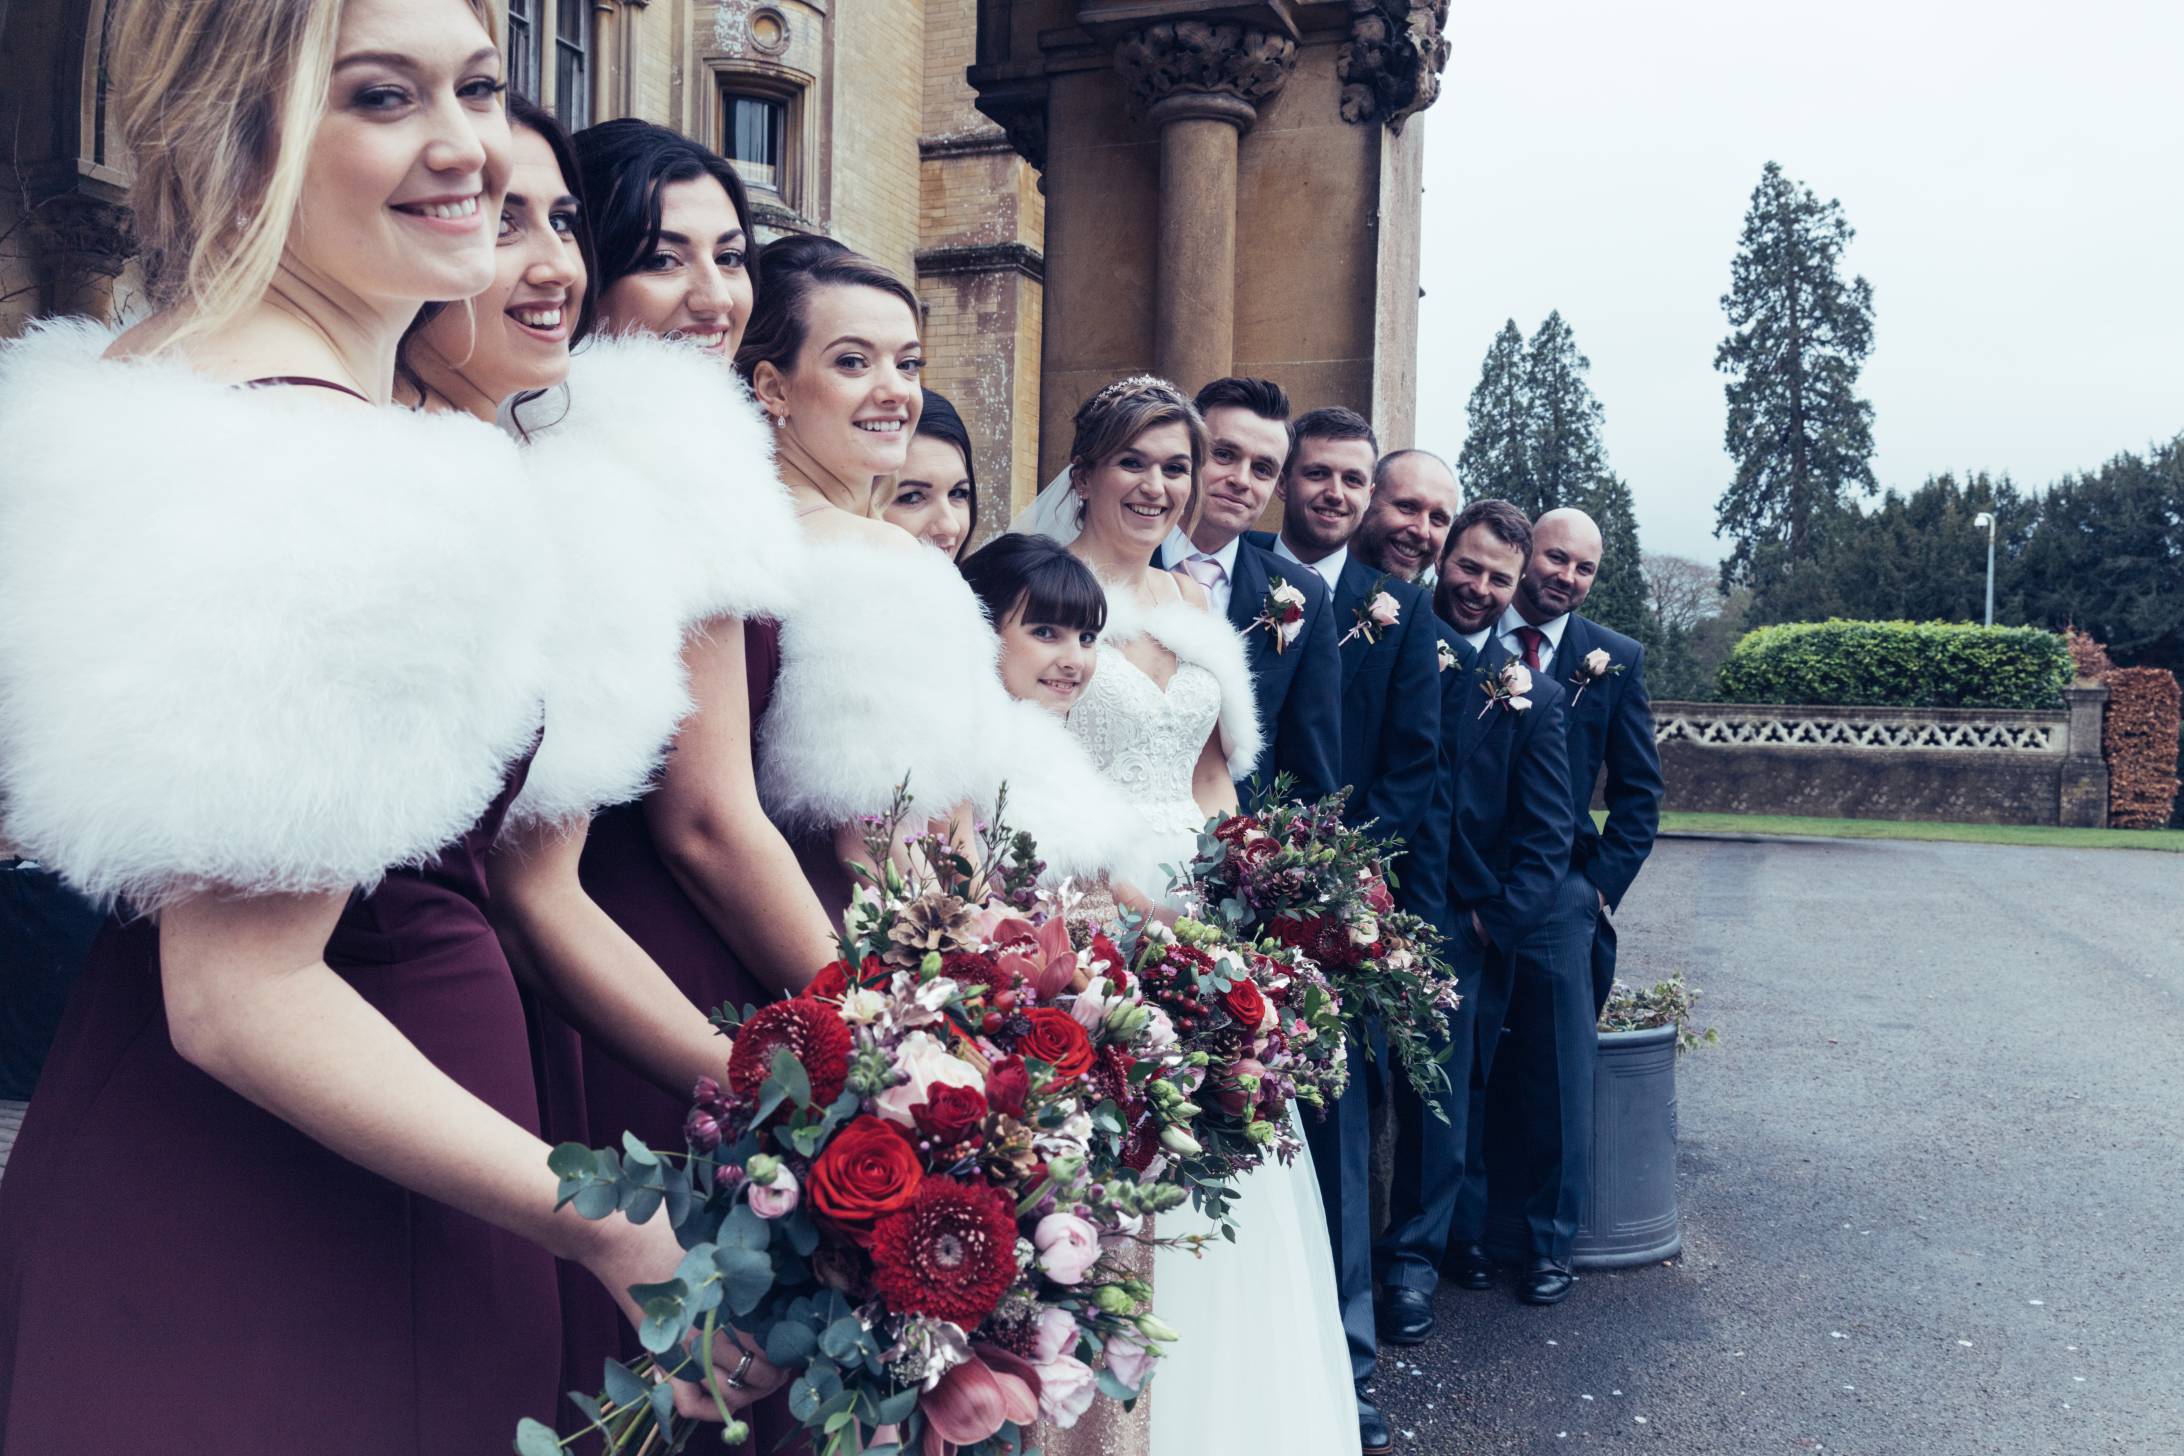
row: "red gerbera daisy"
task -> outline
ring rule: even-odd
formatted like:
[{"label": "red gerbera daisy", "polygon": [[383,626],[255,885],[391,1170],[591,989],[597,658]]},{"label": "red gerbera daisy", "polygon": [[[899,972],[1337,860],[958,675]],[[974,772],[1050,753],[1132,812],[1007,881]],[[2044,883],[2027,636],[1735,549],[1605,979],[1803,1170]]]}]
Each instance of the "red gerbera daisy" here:
[{"label": "red gerbera daisy", "polygon": [[877,1222],[871,1247],[877,1289],[892,1311],[947,1320],[973,1332],[1017,1278],[1017,1226],[1010,1200],[998,1188],[930,1175],[921,1182],[908,1207]]},{"label": "red gerbera daisy", "polygon": [[727,1068],[728,1086],[742,1098],[757,1099],[771,1070],[775,1050],[789,1048],[806,1073],[814,1102],[823,1107],[833,1101],[843,1090],[853,1041],[849,1030],[832,1004],[816,1000],[793,999],[770,1004],[756,1012],[736,1035]]}]

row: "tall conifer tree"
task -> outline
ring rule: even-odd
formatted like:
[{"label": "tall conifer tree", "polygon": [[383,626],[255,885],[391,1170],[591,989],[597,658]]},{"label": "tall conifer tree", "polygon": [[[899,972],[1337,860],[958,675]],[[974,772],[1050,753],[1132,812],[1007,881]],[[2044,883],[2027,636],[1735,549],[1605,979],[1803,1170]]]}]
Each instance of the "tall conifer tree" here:
[{"label": "tall conifer tree", "polygon": [[1860,367],[1873,346],[1873,291],[1864,277],[1842,278],[1842,252],[1855,235],[1836,200],[1821,203],[1811,189],[1790,179],[1770,160],[1752,197],[1732,271],[1732,290],[1720,300],[1732,328],[1717,351],[1716,368],[1728,375],[1725,447],[1736,463],[1735,475],[1717,504],[1717,533],[1733,538],[1733,551],[1723,564],[1723,585],[1751,584],[1764,595],[1771,580],[1815,556],[1826,521],[1853,491],[1872,493],[1872,406],[1856,392]]},{"label": "tall conifer tree", "polygon": [[1468,434],[1458,461],[1458,473],[1466,500],[1498,498],[1512,501],[1525,510],[1532,494],[1526,437],[1528,418],[1523,335],[1511,318],[1493,340],[1482,364],[1481,376],[1467,405]]},{"label": "tall conifer tree", "polygon": [[1603,469],[1591,484],[1569,503],[1589,513],[1600,529],[1603,545],[1598,574],[1582,610],[1584,615],[1649,644],[1654,638],[1654,625],[1649,592],[1644,575],[1633,496],[1627,483],[1612,471]]},{"label": "tall conifer tree", "polygon": [[1570,326],[1554,310],[1532,335],[1526,358],[1527,441],[1530,499],[1516,502],[1532,516],[1563,505],[1579,504],[1579,497],[1606,474],[1605,452],[1601,439],[1603,410],[1585,378],[1590,362],[1578,349]]}]

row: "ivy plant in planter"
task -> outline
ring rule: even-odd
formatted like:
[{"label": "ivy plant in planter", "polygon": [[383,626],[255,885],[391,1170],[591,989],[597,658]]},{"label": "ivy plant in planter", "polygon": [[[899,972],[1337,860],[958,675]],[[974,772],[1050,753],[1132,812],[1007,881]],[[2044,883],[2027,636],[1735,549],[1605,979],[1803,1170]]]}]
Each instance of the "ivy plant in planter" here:
[{"label": "ivy plant in planter", "polygon": [[[1600,1015],[1594,1081],[1592,1193],[1573,1244],[1573,1265],[1593,1269],[1628,1267],[1671,1258],[1681,1250],[1676,1188],[1676,1064],[1681,1053],[1719,1043],[1715,1029],[1698,1026],[1693,1009],[1700,991],[1676,975],[1644,989],[1617,980]],[[1516,1259],[1526,1247],[1523,1216],[1505,1185],[1491,1188],[1487,1245],[1500,1257]],[[1490,1172],[1499,1164],[1490,1125],[1488,1157]]]}]

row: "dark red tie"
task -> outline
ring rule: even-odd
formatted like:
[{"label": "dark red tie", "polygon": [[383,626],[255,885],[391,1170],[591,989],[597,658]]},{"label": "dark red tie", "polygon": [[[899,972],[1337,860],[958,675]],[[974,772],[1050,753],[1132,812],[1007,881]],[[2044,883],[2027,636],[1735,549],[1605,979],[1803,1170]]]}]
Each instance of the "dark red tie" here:
[{"label": "dark red tie", "polygon": [[1545,640],[1544,633],[1536,627],[1526,625],[1516,628],[1516,634],[1523,646],[1526,664],[1531,671],[1538,672],[1543,670],[1541,647]]}]

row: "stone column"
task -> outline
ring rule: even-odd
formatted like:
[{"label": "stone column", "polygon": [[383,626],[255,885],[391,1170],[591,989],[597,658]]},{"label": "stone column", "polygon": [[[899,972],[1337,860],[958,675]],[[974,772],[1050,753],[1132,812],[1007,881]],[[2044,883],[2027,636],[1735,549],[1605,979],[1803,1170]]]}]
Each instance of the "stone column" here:
[{"label": "stone column", "polygon": [[1184,21],[1148,26],[1125,37],[1117,46],[1116,67],[1161,132],[1154,356],[1154,370],[1189,391],[1233,370],[1238,154],[1240,137],[1257,119],[1258,107],[1277,93],[1295,65],[1295,44],[1284,35],[1238,24]]},{"label": "stone column", "polygon": [[2103,751],[2104,713],[2110,690],[2098,681],[2083,680],[2064,691],[2069,711],[2066,758],[2060,776],[2057,824],[2072,827],[2107,827],[2110,789],[2109,774]]}]

